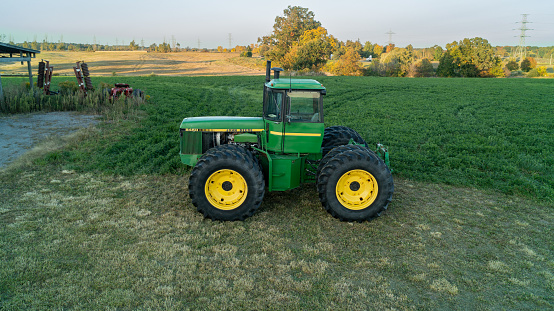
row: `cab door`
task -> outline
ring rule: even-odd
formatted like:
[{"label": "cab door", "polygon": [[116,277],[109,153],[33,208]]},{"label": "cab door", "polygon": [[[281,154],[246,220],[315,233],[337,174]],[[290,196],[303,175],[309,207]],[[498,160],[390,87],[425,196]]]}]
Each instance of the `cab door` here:
[{"label": "cab door", "polygon": [[279,153],[283,152],[283,135],[284,125],[283,121],[284,113],[284,107],[285,91],[281,90],[274,90],[266,87],[264,94],[264,118],[266,134],[266,142],[267,150]]},{"label": "cab door", "polygon": [[320,153],[323,139],[324,127],[322,109],[322,97],[321,92],[317,91],[294,90],[286,92],[285,103],[286,111],[283,122],[283,152],[288,153]]}]

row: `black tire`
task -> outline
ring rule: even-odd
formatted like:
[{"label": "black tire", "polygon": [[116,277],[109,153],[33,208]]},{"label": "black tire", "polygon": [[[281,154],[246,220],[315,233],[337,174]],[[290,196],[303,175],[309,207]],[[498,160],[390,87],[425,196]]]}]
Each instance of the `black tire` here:
[{"label": "black tire", "polygon": [[324,156],[330,151],[334,148],[343,145],[347,145],[352,138],[356,143],[364,145],[365,147],[369,147],[368,146],[364,139],[354,130],[350,128],[343,126],[332,126],[324,129],[324,135],[322,145],[322,155]]},{"label": "black tire", "polygon": [[323,168],[318,178],[317,186],[321,203],[326,210],[334,217],[344,221],[355,221],[359,222],[377,217],[386,209],[391,201],[394,190],[393,178],[386,164],[374,154],[360,150],[348,150],[334,156]]},{"label": "black tire", "polygon": [[92,86],[92,82],[90,77],[89,76],[85,76],[84,79],[85,84],[85,88],[88,90],[92,90],[95,88]]},{"label": "black tire", "polygon": [[43,88],[44,84],[45,72],[45,62],[41,61],[38,66],[37,85],[38,88]]},{"label": "black tire", "polygon": [[[252,151],[242,146],[234,144],[226,144],[215,147],[210,146],[210,150],[209,148],[205,153],[211,153],[216,151],[227,150],[233,150],[242,154],[246,154],[249,158],[252,158],[255,163],[261,168],[261,164],[259,163],[259,159],[252,152]],[[205,135],[208,133],[203,133],[203,135]],[[204,141],[203,139],[203,143],[204,145]]]},{"label": "black tire", "polygon": [[144,93],[140,90],[142,89],[134,89],[133,92],[133,96],[137,98],[144,99]]},{"label": "black tire", "polygon": [[349,144],[351,145],[345,145],[339,146],[334,148],[325,155],[321,160],[318,166],[317,172],[317,176],[319,176],[324,166],[333,158],[337,155],[343,152],[353,150],[359,150],[364,152],[368,152],[374,154],[374,152],[368,148],[363,146],[357,145],[353,145]]},{"label": "black tire", "polygon": [[265,190],[265,183],[262,171],[252,155],[246,152],[244,148],[239,146],[242,150],[225,145],[213,148],[202,156],[193,169],[189,181],[189,195],[194,205],[204,216],[213,220],[222,220],[227,221],[242,220],[253,215],[260,205],[263,199]]},{"label": "black tire", "polygon": [[89,70],[88,69],[88,65],[86,63],[82,63],[80,64],[83,76],[86,77],[90,76]]}]

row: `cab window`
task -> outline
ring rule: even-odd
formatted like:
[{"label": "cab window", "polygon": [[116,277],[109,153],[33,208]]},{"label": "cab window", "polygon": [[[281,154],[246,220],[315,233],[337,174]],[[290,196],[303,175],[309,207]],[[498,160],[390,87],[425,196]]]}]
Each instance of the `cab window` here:
[{"label": "cab window", "polygon": [[278,121],[281,120],[282,109],[283,103],[283,98],[284,92],[280,91],[274,91],[270,89],[267,89],[266,98],[266,102],[264,116],[266,119]]},{"label": "cab window", "polygon": [[290,104],[290,120],[293,122],[321,122],[320,105],[321,94],[317,92],[297,91],[287,92],[287,99]]}]

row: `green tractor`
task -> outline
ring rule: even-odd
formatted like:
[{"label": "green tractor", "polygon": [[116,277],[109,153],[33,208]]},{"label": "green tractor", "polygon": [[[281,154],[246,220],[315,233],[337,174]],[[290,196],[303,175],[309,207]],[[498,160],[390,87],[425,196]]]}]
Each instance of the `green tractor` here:
[{"label": "green tractor", "polygon": [[[189,194],[192,202],[204,216],[213,220],[242,220],[253,215],[260,205],[266,191],[283,191],[299,187],[302,183],[316,183],[322,205],[333,216],[344,221],[364,221],[379,216],[387,207],[391,200],[394,188],[387,150],[378,143],[376,152],[371,150],[358,132],[343,126],[324,127],[323,100],[326,90],[317,80],[305,79],[278,78],[281,68],[272,68],[268,60],[263,95],[263,117],[197,117],[185,118],[180,125],[180,158],[184,164],[193,167],[189,181]],[[271,70],[274,70],[274,79],[270,79]]]}]

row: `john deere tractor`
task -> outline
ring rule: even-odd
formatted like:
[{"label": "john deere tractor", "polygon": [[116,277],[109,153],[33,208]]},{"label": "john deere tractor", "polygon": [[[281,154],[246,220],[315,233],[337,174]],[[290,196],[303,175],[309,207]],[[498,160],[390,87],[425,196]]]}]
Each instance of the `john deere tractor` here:
[{"label": "john deere tractor", "polygon": [[[271,68],[271,63],[267,62],[263,99],[263,117],[217,117],[213,116],[184,118],[180,126],[180,155],[182,163],[193,167],[189,181],[189,194],[192,202],[203,215],[214,220],[242,220],[253,215],[260,205],[266,191],[283,191],[299,187],[302,183],[316,183],[322,205],[333,216],[344,221],[364,221],[379,216],[387,207],[391,200],[394,188],[393,180],[389,166],[387,149],[378,144],[376,150],[372,151],[364,140],[355,130],[342,126],[324,127],[323,100],[326,90],[322,84],[312,79],[279,78],[280,68]],[[269,76],[274,70],[274,80]]]}]

